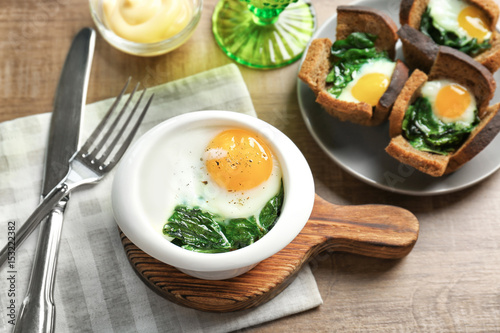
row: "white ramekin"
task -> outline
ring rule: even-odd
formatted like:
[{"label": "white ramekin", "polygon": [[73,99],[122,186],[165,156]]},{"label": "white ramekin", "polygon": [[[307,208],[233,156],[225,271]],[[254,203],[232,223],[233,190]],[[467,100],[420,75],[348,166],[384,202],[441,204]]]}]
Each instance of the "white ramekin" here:
[{"label": "white ramekin", "polygon": [[[112,207],[117,224],[129,239],[142,250],[153,257],[194,277],[213,280],[227,279],[244,273],[254,267],[261,261],[273,255],[288,245],[300,232],[308,220],[313,207],[315,194],[313,177],[307,162],[301,152],[289,138],[273,126],[257,118],[230,111],[197,111],[174,117],[156,126],[145,134],[130,148],[121,161],[114,178],[112,192]],[[189,131],[190,126],[200,126],[200,123],[207,126],[218,125],[248,129],[257,133],[265,139],[280,162],[284,187],[284,201],[279,219],[273,228],[263,237],[252,245],[231,252],[210,254],[198,253],[183,249],[171,243],[163,234],[157,222],[153,223],[148,209],[153,201],[161,203],[162,188],[154,188],[154,175],[147,175],[149,181],[144,181],[143,165],[147,159],[150,164],[155,153],[155,148],[176,131]],[[164,170],[159,164],[157,170]],[[183,157],[171,156],[176,159]]]}]

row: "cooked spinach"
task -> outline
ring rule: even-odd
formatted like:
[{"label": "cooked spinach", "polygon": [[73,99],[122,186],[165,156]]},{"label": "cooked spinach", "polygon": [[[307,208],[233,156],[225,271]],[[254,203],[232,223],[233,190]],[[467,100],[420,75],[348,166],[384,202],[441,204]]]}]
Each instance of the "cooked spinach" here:
[{"label": "cooked spinach", "polygon": [[277,220],[281,212],[281,208],[283,203],[284,196],[284,192],[283,185],[281,185],[280,190],[277,195],[269,200],[261,211],[259,215],[259,223],[265,230],[269,230],[273,227]]},{"label": "cooked spinach", "polygon": [[232,246],[228,239],[225,237],[220,224],[216,222],[216,216],[208,212],[205,212],[197,208],[189,209],[184,206],[177,206],[168,221],[164,226],[163,231],[164,234],[175,238],[174,244],[175,244],[187,249],[199,252],[222,252],[230,250]]},{"label": "cooked spinach", "polygon": [[482,52],[487,49],[491,48],[491,44],[489,40],[484,40],[483,42],[479,42],[476,38],[469,39],[466,37],[461,37],[454,32],[448,31],[436,24],[430,14],[430,10],[428,7],[422,16],[420,28],[421,32],[433,39],[437,44],[452,47],[469,55],[474,56]]},{"label": "cooked spinach", "polygon": [[333,57],[332,68],[325,81],[334,84],[327,91],[338,98],[344,88],[353,80],[356,73],[361,67],[372,59],[383,58],[388,58],[387,52],[381,52],[377,51],[374,45],[377,36],[369,33],[355,32],[344,39],[335,41],[331,48],[331,54]]},{"label": "cooked spinach", "polygon": [[249,217],[251,218],[244,219],[246,218],[233,219],[229,221],[225,228],[225,232],[228,239],[230,238],[233,249],[243,248],[253,243],[265,234],[264,230],[260,228],[254,216]]},{"label": "cooked spinach", "polygon": [[226,220],[221,217],[197,208],[190,208],[180,205],[174,208],[174,212],[163,228],[163,233],[168,236],[173,237],[172,243],[185,249],[198,252],[209,253],[225,252],[235,250],[249,245],[255,242],[266,234],[275,224],[280,214],[284,195],[283,184],[281,184],[280,191],[272,198],[268,201],[260,213],[258,219],[254,216]]},{"label": "cooked spinach", "polygon": [[476,127],[480,120],[477,115],[477,111],[475,111],[476,119],[472,124],[465,124],[461,122],[449,123],[445,123],[436,117],[432,110],[431,104],[427,98],[419,97],[406,111],[402,124],[403,134],[413,147],[422,151],[432,152],[437,154],[446,155],[458,149],[462,143],[466,140],[472,130]]}]

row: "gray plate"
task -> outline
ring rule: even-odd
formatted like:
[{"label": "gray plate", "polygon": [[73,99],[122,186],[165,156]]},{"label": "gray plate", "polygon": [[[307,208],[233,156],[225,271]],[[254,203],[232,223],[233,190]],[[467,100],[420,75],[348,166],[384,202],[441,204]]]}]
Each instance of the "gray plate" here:
[{"label": "gray plate", "polygon": [[[393,192],[414,195],[431,195],[447,193],[460,190],[482,181],[500,168],[500,135],[495,138],[483,151],[457,171],[449,175],[437,178],[429,176],[401,163],[390,156],[384,150],[390,140],[389,136],[388,123],[375,127],[365,127],[345,122],[341,122],[330,116],[315,102],[315,95],[306,84],[298,80],[298,94],[299,106],[306,125],[316,141],[331,159],[346,171],[363,181],[373,186]],[[367,6],[385,11],[398,24],[399,1],[363,0],[354,4]],[[334,42],[337,22],[335,14],[316,32],[312,39],[329,37]],[[500,93],[498,88],[491,104],[500,102]],[[397,57],[403,59],[400,45],[398,45]],[[495,81],[500,82],[500,71],[494,75]]]}]

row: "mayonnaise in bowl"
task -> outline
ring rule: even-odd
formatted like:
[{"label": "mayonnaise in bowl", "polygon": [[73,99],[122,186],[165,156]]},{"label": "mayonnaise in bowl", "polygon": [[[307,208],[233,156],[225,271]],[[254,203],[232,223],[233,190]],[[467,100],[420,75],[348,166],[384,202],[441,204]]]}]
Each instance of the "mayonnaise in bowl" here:
[{"label": "mayonnaise in bowl", "polygon": [[178,47],[188,40],[198,23],[201,16],[202,0],[90,0],[90,9],[92,17],[99,31],[106,41],[119,50],[130,54],[142,56],[154,56],[166,53]]},{"label": "mayonnaise in bowl", "polygon": [[188,0],[103,0],[103,5],[104,20],[105,24],[119,36],[128,40],[140,43],[151,43],[158,42],[173,37],[188,25],[193,13],[193,4]]}]

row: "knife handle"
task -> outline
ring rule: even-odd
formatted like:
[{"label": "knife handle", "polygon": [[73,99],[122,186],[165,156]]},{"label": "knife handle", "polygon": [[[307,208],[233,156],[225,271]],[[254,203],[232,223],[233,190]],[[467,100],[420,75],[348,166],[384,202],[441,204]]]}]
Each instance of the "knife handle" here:
[{"label": "knife handle", "polygon": [[[31,233],[50,212],[54,206],[66,196],[67,196],[71,188],[65,183],[61,183],[48,194],[20,228],[16,234],[16,240],[15,247],[17,248]],[[7,244],[0,252],[0,267],[6,262],[9,252],[9,245]]]},{"label": "knife handle", "polygon": [[58,253],[63,220],[63,213],[69,197],[67,196],[57,204],[46,219],[41,222],[37,248],[35,256],[27,294],[20,308],[20,312],[13,332],[50,333],[54,331],[55,317],[55,307],[53,294]]}]

